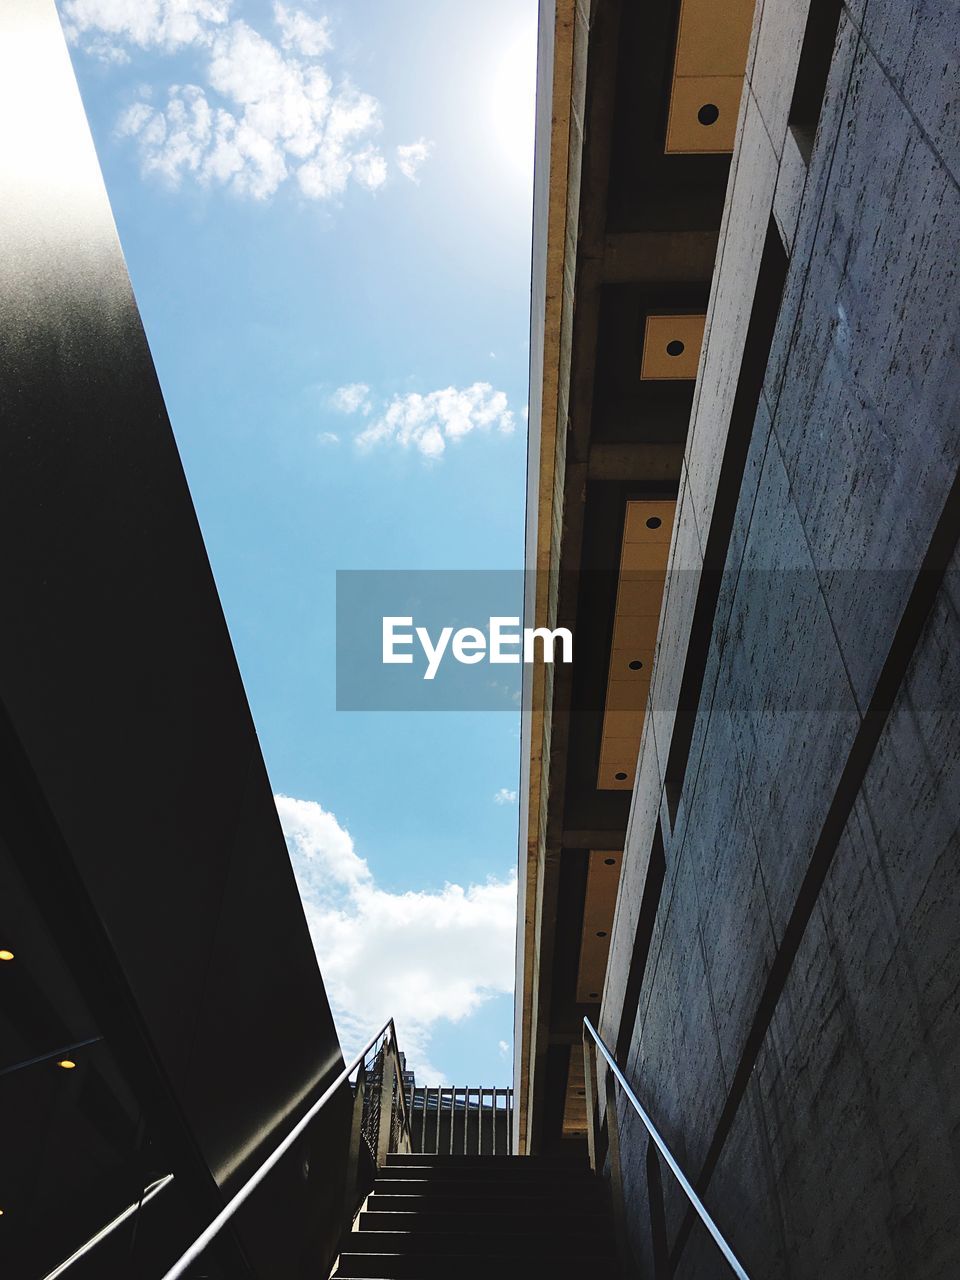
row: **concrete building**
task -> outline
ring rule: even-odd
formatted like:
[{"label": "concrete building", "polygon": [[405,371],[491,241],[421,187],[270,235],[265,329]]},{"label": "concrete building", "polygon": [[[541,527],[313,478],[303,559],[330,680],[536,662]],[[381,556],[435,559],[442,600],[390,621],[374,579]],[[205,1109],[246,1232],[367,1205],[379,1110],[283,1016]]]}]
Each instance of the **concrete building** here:
[{"label": "concrete building", "polygon": [[[960,1267],[957,1199],[960,741],[960,627],[956,548],[960,527],[957,243],[960,235],[959,15],[954,5],[873,0],[654,1],[558,0],[541,6],[532,341],[528,618],[574,629],[573,668],[536,668],[525,686],[515,1124],[520,1152],[574,1151],[591,1133],[590,1080],[584,1078],[580,1024],[587,1015],[751,1276],[954,1276]],[[619,1085],[599,1089],[597,1156],[620,1181],[628,1247],[644,1275],[702,1277],[730,1273]]]},{"label": "concrete building", "polygon": [[952,1280],[960,1271],[960,1036],[958,1032],[960,748],[958,229],[960,16],[940,0],[721,0],[542,0],[536,171],[527,624],[571,627],[574,663],[526,670],[515,1090],[408,1089],[392,1020],[344,1064],[240,679],[52,0],[4,0],[0,15],[0,171],[0,524],[5,552],[0,569],[0,1273],[27,1280],[298,1280],[302,1277],[590,1276]]}]

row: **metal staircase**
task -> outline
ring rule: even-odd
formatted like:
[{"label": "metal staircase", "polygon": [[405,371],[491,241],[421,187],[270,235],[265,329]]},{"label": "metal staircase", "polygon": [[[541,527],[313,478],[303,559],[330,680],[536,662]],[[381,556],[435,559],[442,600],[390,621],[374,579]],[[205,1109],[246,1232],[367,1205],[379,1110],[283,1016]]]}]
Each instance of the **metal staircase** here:
[{"label": "metal staircase", "polygon": [[392,1280],[434,1277],[496,1277],[500,1280],[534,1276],[601,1278],[619,1276],[608,1184],[591,1171],[586,1158],[390,1154],[352,1231],[346,1236],[334,1277],[362,1277]]},{"label": "metal staircase", "polygon": [[[442,1101],[436,1096],[433,1154],[415,1151],[410,1120],[416,1093],[406,1083],[393,1022],[389,1021],[313,1103],[262,1164],[165,1275],[162,1280],[205,1280],[229,1275],[210,1262],[222,1230],[340,1090],[349,1090],[353,1116],[346,1168],[346,1194],[341,1221],[347,1224],[332,1278],[374,1280],[430,1280],[434,1277],[506,1280],[549,1275],[551,1280],[619,1278],[632,1266],[625,1230],[618,1124],[608,1123],[618,1110],[618,1087],[649,1136],[652,1158],[662,1159],[680,1186],[693,1214],[706,1228],[729,1271],[739,1280],[750,1278],[595,1028],[585,1017],[583,1027],[589,1158],[484,1153],[485,1139],[495,1143],[501,1114],[495,1091],[479,1091],[474,1127],[468,1090],[461,1110],[454,1090],[449,1110],[450,1130],[441,1127]],[[658,1249],[657,1278],[673,1274],[664,1239]],[[426,1096],[418,1144],[428,1142]],[[485,1124],[483,1093],[495,1094]],[[609,1167],[609,1180],[595,1171]],[[461,1138],[467,1150],[454,1153]]]}]

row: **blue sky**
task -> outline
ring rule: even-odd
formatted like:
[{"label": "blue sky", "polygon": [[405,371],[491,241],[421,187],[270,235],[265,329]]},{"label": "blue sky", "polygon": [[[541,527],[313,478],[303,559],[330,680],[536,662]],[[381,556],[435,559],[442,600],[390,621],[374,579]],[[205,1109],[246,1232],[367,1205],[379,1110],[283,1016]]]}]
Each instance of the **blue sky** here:
[{"label": "blue sky", "polygon": [[237,0],[59,0],[122,242],[266,757],[317,945],[347,1049],[366,1026],[394,1011],[423,1078],[487,1085],[508,1081],[512,1026],[513,884],[517,842],[518,722],[510,713],[338,713],[334,708],[334,576],[337,569],[508,569],[522,566],[535,25],[536,0],[487,0],[479,6],[429,0],[283,4]]}]

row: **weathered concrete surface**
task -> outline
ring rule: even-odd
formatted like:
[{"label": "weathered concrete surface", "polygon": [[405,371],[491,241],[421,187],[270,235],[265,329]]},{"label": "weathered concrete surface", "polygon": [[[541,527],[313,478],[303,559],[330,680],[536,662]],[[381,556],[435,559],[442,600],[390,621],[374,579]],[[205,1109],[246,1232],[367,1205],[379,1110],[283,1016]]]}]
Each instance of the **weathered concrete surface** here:
[{"label": "weathered concrete surface", "polygon": [[[623,869],[623,891],[614,931],[601,1020],[607,1039],[634,1027],[625,1070],[753,1275],[834,1280],[863,1276],[945,1280],[960,1273],[960,727],[960,564],[947,574],[919,640],[904,642],[918,576],[951,501],[960,466],[957,253],[960,236],[960,109],[956,104],[960,16],[947,1],[849,0],[843,12],[814,152],[806,167],[787,124],[807,4],[766,0],[756,29],[685,462],[673,568],[693,569],[708,540],[764,238],[772,218],[791,260],[728,550],[682,790],[670,807],[662,799],[697,592],[694,571],[672,583],[662,622],[654,686]],[[638,1004],[623,1007],[643,879],[659,821],[667,870]],[[652,1275],[645,1140],[624,1110],[619,1113],[631,1244]],[[704,1232],[685,1223],[682,1201],[664,1173],[667,1225],[683,1280],[728,1274]]]}]

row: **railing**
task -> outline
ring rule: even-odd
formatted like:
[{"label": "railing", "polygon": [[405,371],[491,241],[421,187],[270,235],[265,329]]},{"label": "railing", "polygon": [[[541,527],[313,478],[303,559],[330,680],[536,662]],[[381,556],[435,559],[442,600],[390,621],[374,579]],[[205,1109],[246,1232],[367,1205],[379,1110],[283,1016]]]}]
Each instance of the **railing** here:
[{"label": "railing", "polygon": [[93,1250],[142,1209],[174,1180],[174,1174],[167,1174],[146,1186],[138,1200],[130,1205],[98,1231],[67,1258],[44,1276],[42,1280],[57,1280],[82,1259],[89,1255]]},{"label": "railing", "polygon": [[[354,1089],[354,1124],[350,1148],[351,1162],[359,1159],[360,1141],[364,1144],[372,1160],[378,1167],[383,1165],[390,1152],[411,1152],[410,1121],[393,1021],[391,1020],[374,1039],[372,1050],[372,1065],[368,1069],[365,1058],[360,1064]],[[355,1183],[356,1165],[352,1162],[348,1178],[348,1196]]]},{"label": "railing", "polygon": [[162,1280],[178,1280],[217,1238],[221,1231],[337,1092],[346,1085],[354,1071],[358,1073],[354,1091],[354,1103],[344,1221],[351,1219],[357,1206],[354,1202],[361,1143],[366,1146],[377,1166],[383,1164],[391,1151],[411,1151],[409,1123],[397,1048],[395,1027],[392,1018],[367,1043],[358,1055],[342,1071],[203,1232],[164,1276]]},{"label": "railing", "polygon": [[512,1155],[512,1126],[513,1090],[509,1088],[432,1086],[414,1088],[408,1097],[411,1135],[413,1150],[416,1154]]},{"label": "railing", "polygon": [[[614,1082],[618,1083],[645,1127],[651,1139],[724,1258],[739,1280],[749,1280],[749,1276],[682,1170],[634,1092],[609,1050],[588,1018],[584,1017],[583,1043],[588,1123],[588,1143],[591,1166],[596,1168],[599,1136],[595,1057],[587,1032],[610,1070],[604,1073],[604,1088],[607,1117],[608,1141],[612,1165],[619,1166],[619,1150],[616,1119],[616,1102]],[[618,1166],[614,1175],[619,1176]]]}]

